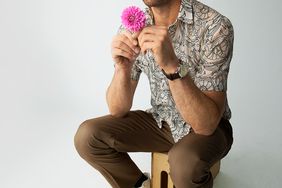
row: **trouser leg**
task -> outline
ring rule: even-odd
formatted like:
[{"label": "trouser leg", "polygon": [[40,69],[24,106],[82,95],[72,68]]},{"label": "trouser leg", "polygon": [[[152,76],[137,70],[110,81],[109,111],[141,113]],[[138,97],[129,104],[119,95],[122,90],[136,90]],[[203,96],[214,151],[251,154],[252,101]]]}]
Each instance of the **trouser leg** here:
[{"label": "trouser leg", "polygon": [[172,146],[174,144],[169,127],[166,124],[161,130],[157,125],[151,114],[139,110],[129,112],[128,115],[122,118],[116,118],[110,115],[105,116],[84,121],[80,126],[75,136],[75,146],[80,156],[101,173],[114,188],[132,188],[142,174],[140,170],[130,158],[126,152],[148,152],[157,151],[161,152],[168,151]]},{"label": "trouser leg", "polygon": [[168,154],[170,169],[170,175],[174,184],[176,188],[211,188],[213,185],[213,179],[210,171],[210,167],[225,156],[229,151],[233,142],[232,128],[228,120],[222,119],[218,127],[214,133],[209,136],[205,136],[197,134],[193,131],[184,137],[171,148]]}]

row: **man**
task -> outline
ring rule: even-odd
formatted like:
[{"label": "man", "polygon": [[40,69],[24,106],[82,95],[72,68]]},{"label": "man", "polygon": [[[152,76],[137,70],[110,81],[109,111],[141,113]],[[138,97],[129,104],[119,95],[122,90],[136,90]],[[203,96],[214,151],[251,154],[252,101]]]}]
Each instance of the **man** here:
[{"label": "man", "polygon": [[[176,188],[213,187],[213,179],[209,170],[214,163],[226,156],[230,149],[233,142],[232,128],[229,122],[231,115],[226,96],[228,72],[233,50],[233,29],[229,20],[225,17],[211,8],[195,0],[143,0],[146,5],[147,26],[139,33],[131,34],[121,27],[117,36],[114,37],[112,44],[112,56],[115,63],[115,72],[111,83],[107,91],[107,99],[110,115],[87,120],[81,124],[75,136],[75,146],[81,157],[100,172],[114,188],[128,188],[144,186],[150,181],[147,176],[143,174],[130,158],[127,152],[168,152],[168,156],[170,168],[170,175]],[[152,96],[151,100],[152,108],[145,110],[130,111],[134,94],[141,72],[145,73],[149,79]]]}]

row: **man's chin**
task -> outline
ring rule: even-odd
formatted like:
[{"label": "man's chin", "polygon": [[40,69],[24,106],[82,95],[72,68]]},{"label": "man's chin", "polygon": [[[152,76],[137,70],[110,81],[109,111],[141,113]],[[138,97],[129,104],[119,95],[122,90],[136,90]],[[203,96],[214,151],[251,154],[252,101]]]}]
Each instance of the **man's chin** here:
[{"label": "man's chin", "polygon": [[149,7],[160,7],[168,3],[170,1],[168,0],[143,0],[144,4]]}]

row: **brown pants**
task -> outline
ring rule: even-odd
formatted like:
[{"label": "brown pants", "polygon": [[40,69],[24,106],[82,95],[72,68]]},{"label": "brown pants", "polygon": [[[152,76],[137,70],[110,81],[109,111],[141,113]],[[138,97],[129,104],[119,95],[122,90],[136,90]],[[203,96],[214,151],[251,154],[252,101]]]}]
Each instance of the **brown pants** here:
[{"label": "brown pants", "polygon": [[110,115],[91,119],[84,121],[80,126],[74,138],[75,146],[80,156],[101,173],[114,188],[132,188],[140,177],[142,173],[126,152],[168,152],[168,156],[170,168],[170,175],[176,188],[194,188],[198,187],[209,188],[213,186],[213,179],[209,170],[211,166],[226,155],[230,149],[233,141],[232,128],[228,120],[222,119],[214,134],[207,136],[200,135],[193,132],[193,131],[181,139],[179,142],[175,143],[171,135],[170,129],[165,122],[160,130],[151,114],[140,110],[135,111],[130,111],[124,118],[116,118]]}]

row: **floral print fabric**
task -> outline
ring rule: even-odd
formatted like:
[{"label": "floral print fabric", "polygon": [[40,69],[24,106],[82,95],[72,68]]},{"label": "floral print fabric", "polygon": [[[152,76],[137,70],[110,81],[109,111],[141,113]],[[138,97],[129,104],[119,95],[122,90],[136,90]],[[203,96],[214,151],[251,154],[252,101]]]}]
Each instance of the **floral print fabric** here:
[{"label": "floral print fabric", "polygon": [[[230,63],[232,58],[234,34],[232,24],[227,18],[208,6],[195,0],[182,0],[178,17],[174,24],[170,25],[168,29],[176,55],[189,69],[189,76],[193,79],[196,86],[203,91],[227,91],[227,80]],[[139,77],[142,72],[146,74],[149,80],[151,92],[151,102],[152,108],[145,110],[152,114],[158,125],[161,129],[164,120],[170,127],[175,143],[190,132],[191,126],[185,122],[176,108],[175,103],[171,94],[167,79],[163,74],[159,66],[155,61],[151,51],[147,51],[145,55],[139,55],[133,65],[131,76],[132,79],[138,81]],[[154,25],[153,17],[149,8],[146,8],[146,25]],[[223,117],[229,120],[231,117],[231,113],[227,100]],[[121,26],[118,31],[121,32],[126,29]]]}]

